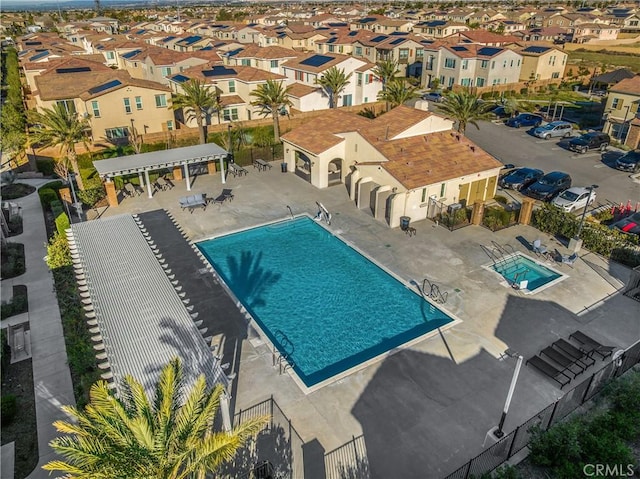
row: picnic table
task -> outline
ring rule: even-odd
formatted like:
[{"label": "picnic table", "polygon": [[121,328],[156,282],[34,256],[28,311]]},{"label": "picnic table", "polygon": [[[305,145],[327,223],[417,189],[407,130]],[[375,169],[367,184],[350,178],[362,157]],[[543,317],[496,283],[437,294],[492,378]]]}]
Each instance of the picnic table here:
[{"label": "picnic table", "polygon": [[269,169],[273,166],[272,165],[262,159],[255,159],[253,163],[254,168],[258,168],[259,171],[265,171],[268,167]]},{"label": "picnic table", "polygon": [[228,167],[228,171],[229,173],[234,175],[234,177],[237,176],[242,176],[248,174],[248,171],[243,167],[235,163],[229,163]]}]

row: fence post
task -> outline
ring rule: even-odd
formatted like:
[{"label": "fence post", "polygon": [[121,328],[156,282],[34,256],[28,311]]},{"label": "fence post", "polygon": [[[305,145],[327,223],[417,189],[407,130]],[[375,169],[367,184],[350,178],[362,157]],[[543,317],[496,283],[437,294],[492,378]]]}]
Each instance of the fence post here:
[{"label": "fence post", "polygon": [[270,429],[273,430],[274,426],[274,402],[273,395],[271,395],[270,400]]},{"label": "fence post", "polygon": [[511,456],[515,442],[515,440],[518,435],[519,431],[522,426],[518,426],[515,430],[513,436],[506,458],[507,461]]},{"label": "fence post", "polygon": [[555,403],[548,422],[547,425],[546,430],[548,431],[553,421],[557,408],[558,405],[560,401],[560,399],[557,399]]},{"label": "fence post", "polygon": [[580,405],[584,404],[584,403],[586,400],[587,393],[588,393],[592,384],[595,374],[596,373],[593,373],[590,378],[589,383],[583,394]]}]

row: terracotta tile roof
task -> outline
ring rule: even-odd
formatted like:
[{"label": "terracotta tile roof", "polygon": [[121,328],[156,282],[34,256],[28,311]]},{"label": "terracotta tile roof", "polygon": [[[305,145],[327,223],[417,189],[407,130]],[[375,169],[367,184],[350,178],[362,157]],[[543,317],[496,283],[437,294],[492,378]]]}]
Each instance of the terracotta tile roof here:
[{"label": "terracotta tile roof", "polygon": [[[190,78],[196,78],[203,80],[207,83],[222,79],[238,79],[245,82],[257,82],[270,80],[287,79],[282,75],[258,69],[253,67],[234,65],[225,66],[223,71],[220,65],[209,61],[208,63],[192,67],[184,70],[180,75]],[[220,70],[220,74],[206,76],[203,72],[213,70],[216,66]]]},{"label": "terracotta tile roof", "polygon": [[359,67],[354,71],[359,72],[364,72],[374,68],[376,68],[377,65],[373,63],[368,62],[363,65]]},{"label": "terracotta tile roof", "polygon": [[103,55],[99,54],[93,55],[72,56],[70,57],[56,58],[52,59],[47,62],[26,62],[23,66],[26,71],[34,70],[37,71],[47,71],[54,70],[58,68],[73,68],[86,67],[91,68],[91,71],[114,71],[105,65],[104,64],[105,59]]},{"label": "terracotta tile roof", "polygon": [[610,88],[610,91],[615,92],[632,94],[640,96],[640,74],[638,74],[633,77],[622,80],[615,85]]},{"label": "terracotta tile roof", "polygon": [[278,46],[271,46],[263,47],[253,44],[249,44],[244,50],[235,55],[236,58],[248,58],[271,59],[294,58],[299,57],[301,54],[291,49]]},{"label": "terracotta tile roof", "polygon": [[296,82],[290,85],[289,95],[296,98],[300,98],[321,89],[318,87],[314,87]]},{"label": "terracotta tile roof", "polygon": [[452,35],[454,35],[467,38],[474,42],[484,44],[500,44],[513,43],[519,41],[518,38],[511,35],[503,35],[483,30],[468,30],[470,31],[458,32]]},{"label": "terracotta tile roof", "polygon": [[413,189],[422,187],[426,185],[444,182],[453,178],[463,177],[503,166],[500,162],[462,135],[448,131],[416,136],[379,143],[374,146],[390,161],[380,163],[381,167],[394,177],[407,189]]},{"label": "terracotta tile roof", "polygon": [[282,138],[314,154],[318,154],[333,146],[334,146],[345,140],[334,133],[344,133],[350,131],[355,131],[362,128],[368,128],[372,121],[361,116],[350,113],[337,109],[332,109],[282,136]]},{"label": "terracotta tile roof", "polygon": [[220,99],[221,104],[225,107],[227,106],[234,105],[243,104],[248,103],[238,95],[228,95],[226,96],[221,96]]},{"label": "terracotta tile roof", "polygon": [[416,124],[433,115],[432,112],[421,110],[403,105],[400,105],[372,121],[365,131],[360,134],[372,144],[375,144],[386,139],[392,139]]}]

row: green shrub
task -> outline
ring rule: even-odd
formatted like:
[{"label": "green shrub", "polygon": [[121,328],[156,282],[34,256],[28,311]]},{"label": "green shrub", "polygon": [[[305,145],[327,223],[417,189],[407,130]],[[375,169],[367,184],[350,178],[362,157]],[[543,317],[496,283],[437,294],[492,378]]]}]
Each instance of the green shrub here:
[{"label": "green shrub", "polygon": [[49,268],[53,270],[66,266],[71,266],[72,264],[71,256],[69,247],[65,234],[55,233],[46,246],[47,250],[46,262]]},{"label": "green shrub", "polygon": [[10,361],[11,349],[8,343],[7,338],[7,333],[5,328],[0,331],[0,373],[3,378]]},{"label": "green shrub", "polygon": [[495,197],[494,195],[494,200],[499,203],[503,205],[505,205],[508,203],[508,199],[505,197],[500,195],[496,195]]},{"label": "green shrub", "polygon": [[47,183],[40,188],[44,188],[51,189],[55,191],[57,191],[56,192],[62,188],[67,186],[63,181],[57,180],[56,181],[52,181]]},{"label": "green shrub", "polygon": [[45,176],[54,176],[54,169],[55,163],[53,159],[36,159],[36,167],[37,171],[41,173]]},{"label": "green shrub", "polygon": [[16,277],[24,274],[25,270],[24,244],[18,243],[12,243],[6,242],[1,248],[2,267],[0,268],[2,279],[6,279]]},{"label": "green shrub", "polygon": [[57,192],[52,189],[43,187],[38,190],[38,194],[40,198],[43,208],[48,209],[53,201],[59,201],[58,197]]},{"label": "green shrub", "polygon": [[61,235],[66,235],[66,230],[70,228],[70,220],[65,212],[62,212],[55,217],[55,223],[57,232]]},{"label": "green shrub", "polygon": [[17,412],[17,399],[15,395],[10,394],[0,396],[0,401],[1,417],[3,425],[8,424],[12,421],[15,416]]},{"label": "green shrub", "polygon": [[79,200],[88,207],[92,207],[106,196],[105,188],[100,183],[99,187],[87,188],[83,191],[78,191],[77,194]]},{"label": "green shrub", "polygon": [[1,304],[1,320],[15,315],[24,313],[28,311],[28,306],[27,287],[24,285],[13,285],[13,296],[10,302]]}]

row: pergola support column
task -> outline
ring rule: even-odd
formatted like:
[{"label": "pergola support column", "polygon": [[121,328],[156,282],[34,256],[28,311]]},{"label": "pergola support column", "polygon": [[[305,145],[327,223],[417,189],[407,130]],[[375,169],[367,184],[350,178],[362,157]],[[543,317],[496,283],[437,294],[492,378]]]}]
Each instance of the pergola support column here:
[{"label": "pergola support column", "polygon": [[173,179],[177,181],[179,181],[183,179],[182,170],[183,169],[179,166],[175,166],[173,169]]},{"label": "pergola support column", "polygon": [[145,183],[143,179],[143,175],[142,172],[138,172],[139,183],[142,188],[144,188],[146,187]]},{"label": "pergola support column", "polygon": [[117,194],[115,188],[115,183],[108,177],[104,183],[107,199],[109,206],[113,207],[117,207],[119,203],[118,202]]},{"label": "pergola support column", "polygon": [[191,186],[189,174],[189,166],[186,162],[184,165],[184,170],[186,183],[186,187],[187,191],[191,191]]},{"label": "pergola support column", "polygon": [[151,187],[149,175],[149,171],[147,170],[144,171],[145,183],[147,188],[148,198],[152,198],[153,196],[153,192]]}]

